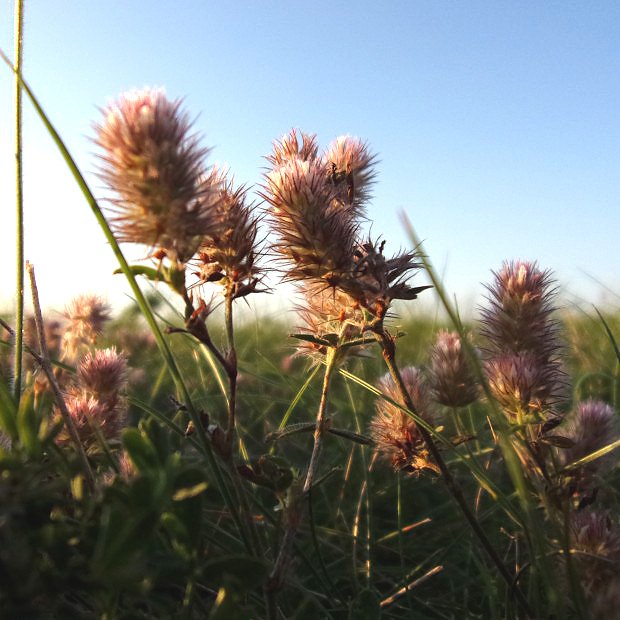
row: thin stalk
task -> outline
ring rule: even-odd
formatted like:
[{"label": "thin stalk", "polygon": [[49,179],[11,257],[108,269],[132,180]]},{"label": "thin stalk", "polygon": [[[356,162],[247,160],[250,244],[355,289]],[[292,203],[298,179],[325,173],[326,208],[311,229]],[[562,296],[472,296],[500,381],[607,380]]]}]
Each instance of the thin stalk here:
[{"label": "thin stalk", "polygon": [[237,357],[234,338],[233,315],[233,300],[232,293],[227,291],[225,298],[225,325],[227,340],[227,371],[229,382],[228,407],[228,421],[226,437],[228,449],[231,453],[236,429],[236,401],[238,370],[237,361]]},{"label": "thin stalk", "polygon": [[305,494],[310,490],[317,471],[324,433],[325,421],[325,416],[328,400],[328,393],[334,369],[336,368],[337,353],[337,349],[329,347],[326,357],[326,365],[322,389],[321,398],[317,414],[313,448],[307,472],[303,490]]},{"label": "thin stalk", "polygon": [[[430,433],[423,426],[417,426],[426,446],[439,470],[450,493],[459,506],[464,516],[485,550],[509,588],[513,585],[514,578],[508,571],[487,536],[474,513],[470,509],[464,496],[458,484],[452,475]],[[418,413],[415,407],[410,394],[403,380],[395,360],[395,347],[393,339],[386,332],[380,322],[374,329],[375,337],[381,347],[385,363],[392,378],[406,407],[414,413]],[[533,613],[527,600],[520,589],[515,588],[514,593],[517,600],[527,614],[533,617]]]},{"label": "thin stalk", "polygon": [[23,0],[15,0],[14,28],[15,34],[15,59],[14,70],[16,74],[14,89],[15,113],[15,170],[16,192],[16,313],[13,376],[13,386],[15,403],[19,406],[21,391],[23,352],[24,304],[24,221],[23,198],[23,177],[22,128],[22,89],[20,81],[17,75],[21,74],[23,61],[23,19],[24,5]]},{"label": "thin stalk", "polygon": [[43,370],[51,386],[55,399],[57,405],[69,434],[82,464],[87,484],[91,490],[94,488],[94,478],[92,470],[85,451],[63,397],[59,386],[56,380],[50,360],[49,352],[45,336],[45,330],[41,310],[34,268],[30,263],[26,263],[26,268],[29,274],[35,320],[40,349],[40,359]]}]

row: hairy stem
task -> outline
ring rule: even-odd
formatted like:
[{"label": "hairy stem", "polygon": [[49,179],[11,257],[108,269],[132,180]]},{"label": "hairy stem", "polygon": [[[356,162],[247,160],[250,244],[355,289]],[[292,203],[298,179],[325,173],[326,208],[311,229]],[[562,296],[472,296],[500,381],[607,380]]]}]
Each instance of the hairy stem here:
[{"label": "hairy stem", "polygon": [[23,351],[24,301],[24,228],[23,203],[22,139],[22,89],[20,81],[17,76],[22,72],[23,50],[23,17],[24,7],[23,0],[15,0],[15,59],[14,70],[16,74],[14,88],[15,112],[15,170],[16,192],[16,314],[14,352],[13,379],[14,398],[18,407],[21,394]]}]

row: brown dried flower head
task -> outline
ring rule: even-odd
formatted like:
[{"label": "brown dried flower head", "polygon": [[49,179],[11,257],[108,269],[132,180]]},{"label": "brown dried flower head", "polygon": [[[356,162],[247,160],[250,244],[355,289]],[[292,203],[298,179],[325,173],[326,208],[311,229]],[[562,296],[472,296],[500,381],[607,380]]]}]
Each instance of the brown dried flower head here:
[{"label": "brown dried flower head", "polygon": [[202,237],[211,233],[213,228],[212,207],[215,199],[212,188],[203,178],[203,161],[208,151],[200,146],[197,137],[191,133],[192,126],[187,113],[181,111],[181,100],[169,101],[162,90],[148,89],[126,93],[103,111],[104,121],[95,127],[97,132],[96,143],[103,149],[100,177],[117,196],[112,202],[112,224],[119,241],[144,244],[152,248],[163,248],[171,259],[184,263],[194,255]]},{"label": "brown dried flower head", "polygon": [[243,187],[235,187],[232,180],[227,180],[225,172],[214,168],[209,183],[218,189],[218,200],[213,212],[214,220],[214,229],[210,236],[206,237],[199,249],[197,258],[199,270],[197,274],[202,282],[218,282],[235,298],[242,297],[254,291],[259,282],[260,270],[256,264],[257,251],[256,244],[258,220],[253,214],[254,206],[246,202],[247,190]]},{"label": "brown dried flower head", "polygon": [[438,334],[434,345],[431,350],[430,384],[435,400],[444,405],[452,407],[462,407],[473,403],[478,397],[478,384],[464,352],[459,333],[441,330]]},{"label": "brown dried flower head", "polygon": [[103,332],[104,328],[110,317],[110,306],[102,299],[95,295],[81,295],[73,299],[66,307],[64,315],[68,322],[63,338],[63,345],[66,357],[74,360],[80,351],[96,344],[98,338]]},{"label": "brown dried flower head", "polygon": [[[376,402],[376,413],[370,425],[371,435],[380,454],[391,463],[396,472],[401,470],[419,475],[425,468],[437,472],[437,466],[432,462],[422,436],[415,421],[393,404],[379,398]],[[434,425],[434,417],[428,388],[419,369],[410,366],[402,369],[401,375],[414,404],[417,414],[429,423]],[[396,402],[400,401],[399,391],[388,373],[378,382],[377,387]]]},{"label": "brown dried flower head", "polygon": [[368,145],[357,138],[349,136],[340,136],[332,142],[323,157],[329,179],[336,189],[337,199],[343,207],[352,210],[356,217],[364,214],[365,207],[371,196],[370,190],[376,175],[374,167],[377,157],[369,151]]},{"label": "brown dried flower head", "polygon": [[292,129],[290,133],[285,135],[278,141],[274,142],[272,154],[266,157],[274,169],[287,163],[293,159],[299,159],[303,161],[309,161],[318,159],[318,146],[315,134],[307,134],[303,132],[299,132],[299,138],[296,130]]}]

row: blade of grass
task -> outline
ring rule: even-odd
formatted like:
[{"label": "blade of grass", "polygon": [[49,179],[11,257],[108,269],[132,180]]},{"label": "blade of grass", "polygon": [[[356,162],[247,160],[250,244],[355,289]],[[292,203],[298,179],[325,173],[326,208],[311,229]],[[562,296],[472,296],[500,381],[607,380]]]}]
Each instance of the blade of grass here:
[{"label": "blade of grass", "polygon": [[24,221],[23,198],[23,172],[22,133],[22,87],[18,76],[21,74],[23,61],[23,21],[24,5],[23,0],[16,0],[14,8],[15,12],[15,23],[14,27],[15,37],[15,62],[14,66],[15,78],[14,89],[15,111],[15,154],[16,212],[16,312],[13,375],[13,392],[15,401],[18,407],[21,391],[23,351],[24,307]]}]

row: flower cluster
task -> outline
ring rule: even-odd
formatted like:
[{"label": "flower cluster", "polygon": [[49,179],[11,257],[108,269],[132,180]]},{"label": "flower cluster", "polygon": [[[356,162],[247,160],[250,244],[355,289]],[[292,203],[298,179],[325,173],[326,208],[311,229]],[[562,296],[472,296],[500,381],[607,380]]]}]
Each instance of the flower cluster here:
[{"label": "flower cluster", "polygon": [[66,306],[64,315],[66,322],[63,338],[64,355],[67,360],[74,361],[80,352],[87,350],[96,343],[110,317],[110,306],[102,299],[95,295],[79,295]]},{"label": "flower cluster", "polygon": [[294,130],[275,144],[273,154],[267,158],[273,168],[266,174],[262,195],[269,205],[270,219],[278,238],[274,249],[287,265],[286,274],[289,279],[307,281],[326,288],[337,288],[372,315],[383,319],[393,299],[414,299],[424,287],[412,288],[407,283],[408,276],[419,267],[413,252],[406,252],[387,260],[383,253],[384,243],[361,240],[360,228],[374,178],[376,158],[361,140],[347,136],[337,138],[323,154],[319,154],[315,136],[301,133],[301,142]]},{"label": "flower cluster", "polygon": [[[79,361],[75,383],[68,391],[66,404],[81,441],[87,449],[91,449],[97,445],[99,433],[104,440],[117,439],[121,430],[124,426],[127,408],[126,401],[123,395],[125,389],[128,372],[126,358],[114,348],[109,348],[86,353]],[[69,442],[69,434],[64,428],[57,438],[60,443]]]}]

